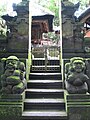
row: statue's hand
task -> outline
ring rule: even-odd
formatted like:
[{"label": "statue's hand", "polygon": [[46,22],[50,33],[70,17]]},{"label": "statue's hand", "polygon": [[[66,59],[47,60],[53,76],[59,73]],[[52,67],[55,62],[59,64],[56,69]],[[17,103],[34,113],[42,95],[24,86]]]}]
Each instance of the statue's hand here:
[{"label": "statue's hand", "polygon": [[6,78],[6,81],[8,85],[16,85],[20,83],[21,82],[20,77],[16,76],[10,76]]},{"label": "statue's hand", "polygon": [[79,78],[78,78],[73,81],[73,85],[78,86],[80,86],[84,84],[82,80]]}]

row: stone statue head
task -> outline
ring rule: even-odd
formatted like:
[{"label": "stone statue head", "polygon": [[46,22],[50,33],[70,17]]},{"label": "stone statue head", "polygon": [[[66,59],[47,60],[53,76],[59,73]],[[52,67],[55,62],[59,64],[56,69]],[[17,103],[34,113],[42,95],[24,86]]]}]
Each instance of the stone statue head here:
[{"label": "stone statue head", "polygon": [[9,56],[6,60],[6,64],[5,69],[13,69],[11,68],[15,69],[18,68],[18,64],[19,60],[16,56]]},{"label": "stone statue head", "polygon": [[74,60],[72,64],[72,66],[74,70],[74,72],[80,73],[81,71],[82,73],[85,68],[85,63],[81,60]]}]

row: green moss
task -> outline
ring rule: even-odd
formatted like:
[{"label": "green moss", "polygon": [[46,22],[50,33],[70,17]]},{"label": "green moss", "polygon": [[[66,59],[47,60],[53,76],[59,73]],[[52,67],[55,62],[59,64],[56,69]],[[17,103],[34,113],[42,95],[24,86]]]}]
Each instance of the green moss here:
[{"label": "green moss", "polygon": [[6,80],[8,84],[15,85],[19,84],[21,82],[20,77],[16,76],[11,76],[7,77],[7,80]]},{"label": "green moss", "polygon": [[[24,93],[20,95],[19,94],[15,94],[11,95],[13,94],[5,95],[0,96],[0,120],[21,120],[22,113],[23,109],[23,101],[24,99],[23,98],[25,93]],[[12,101],[13,100],[15,101]]]},{"label": "green moss", "polygon": [[23,83],[18,84],[16,87],[18,88],[16,89],[21,88],[23,89]]},{"label": "green moss", "polygon": [[75,94],[70,95],[68,94],[64,94],[66,95],[67,105],[67,110],[68,116],[70,120],[87,120],[85,119],[89,120],[90,118],[90,95],[89,94],[85,95],[87,94],[77,94],[73,95]]},{"label": "green moss", "polygon": [[3,120],[20,120],[21,119],[22,111],[22,106],[18,106],[17,104],[17,106],[11,105],[0,105],[0,119]]},{"label": "green moss", "polygon": [[0,101],[0,106],[4,105],[3,106],[5,107],[7,105],[11,105],[15,107],[17,107],[18,104],[18,106],[23,104],[21,103],[23,102],[17,101],[19,102],[10,102],[12,101],[7,102],[7,99],[4,103],[3,100],[1,103]]}]

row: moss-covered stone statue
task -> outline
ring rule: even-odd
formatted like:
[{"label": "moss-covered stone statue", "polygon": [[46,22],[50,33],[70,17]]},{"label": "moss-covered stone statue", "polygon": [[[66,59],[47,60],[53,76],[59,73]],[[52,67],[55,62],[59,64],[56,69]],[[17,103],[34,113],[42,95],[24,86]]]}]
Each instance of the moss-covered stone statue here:
[{"label": "moss-covered stone statue", "polygon": [[26,87],[25,71],[25,67],[24,63],[19,61],[19,59],[15,56],[10,56],[7,58],[2,58],[2,61],[4,65],[4,73],[5,74],[1,75],[1,87],[2,85],[1,92],[3,94],[19,94],[23,92]]},{"label": "moss-covered stone statue", "polygon": [[68,92],[68,93],[73,94],[84,94],[88,92],[88,88],[89,78],[85,73],[85,66],[86,68],[85,63],[83,59],[84,58],[78,57],[74,57],[76,58],[72,58],[68,64],[66,62],[66,69],[65,67],[67,74],[66,72],[65,84],[66,88]]}]

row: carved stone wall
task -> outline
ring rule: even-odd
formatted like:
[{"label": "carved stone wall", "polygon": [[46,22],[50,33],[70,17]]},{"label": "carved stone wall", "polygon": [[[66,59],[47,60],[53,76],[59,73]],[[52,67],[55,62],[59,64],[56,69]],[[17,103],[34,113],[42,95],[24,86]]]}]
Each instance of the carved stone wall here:
[{"label": "carved stone wall", "polygon": [[20,4],[16,5],[13,6],[14,11],[18,12],[17,13],[17,16],[14,17],[10,20],[12,21],[8,21],[6,18],[8,30],[7,38],[8,36],[7,40],[8,38],[8,46],[7,44],[8,48],[8,51],[13,51],[22,52],[26,52],[28,50],[29,36],[29,3],[27,0],[26,2],[23,0]]},{"label": "carved stone wall", "polygon": [[82,25],[79,21],[78,23],[78,19],[74,14],[77,9],[78,9],[79,5],[79,3],[75,4],[74,5],[71,1],[70,3],[69,0],[64,0],[62,3],[62,35],[63,39],[62,40],[63,44],[62,42],[63,48],[63,52],[65,53],[69,52],[73,53],[72,52],[74,53],[77,52],[81,52],[85,51],[83,49],[83,38],[84,40],[83,33],[83,28],[82,30],[83,25],[83,23]]}]

